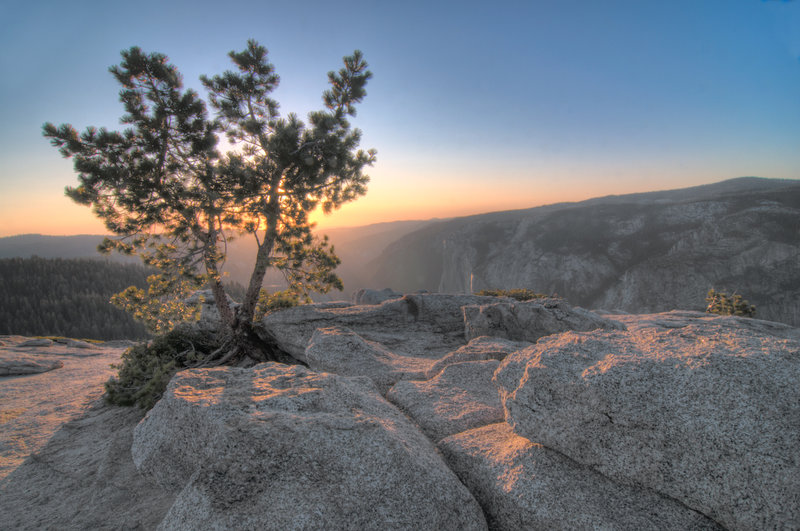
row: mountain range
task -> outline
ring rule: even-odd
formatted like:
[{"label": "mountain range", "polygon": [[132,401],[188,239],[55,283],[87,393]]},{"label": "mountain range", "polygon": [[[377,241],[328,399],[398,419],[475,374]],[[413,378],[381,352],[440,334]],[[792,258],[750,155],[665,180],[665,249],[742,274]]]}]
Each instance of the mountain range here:
[{"label": "mountain range", "polygon": [[[757,306],[757,317],[800,326],[800,181],[744,177],[713,184],[675,190],[602,197],[580,202],[558,204],[442,220],[402,221],[357,227],[325,230],[343,263],[338,270],[346,291],[325,298],[342,299],[360,287],[391,288],[405,292],[422,290],[463,294],[487,288],[500,289],[523,288],[563,296],[573,304],[589,308],[636,313],[658,312],[673,309],[703,309],[708,289],[740,294]],[[0,257],[22,256],[61,257],[98,256],[94,248],[103,236],[75,236],[61,237],[26,235],[0,239]],[[254,253],[253,243],[246,239],[230,242],[225,269],[233,280],[246,284]],[[264,284],[274,289],[280,285],[280,276],[268,276]]]},{"label": "mountain range", "polygon": [[676,309],[703,309],[708,289],[741,294],[757,307],[757,317],[800,326],[800,181],[753,178],[738,178],[714,184],[676,190],[605,197],[580,202],[556,204],[529,209],[485,214],[432,223],[393,242],[366,268],[373,273],[367,285],[390,286],[399,290],[426,289],[431,291],[465,293],[487,288],[523,288],[563,296],[572,303],[589,308],[644,313]]}]

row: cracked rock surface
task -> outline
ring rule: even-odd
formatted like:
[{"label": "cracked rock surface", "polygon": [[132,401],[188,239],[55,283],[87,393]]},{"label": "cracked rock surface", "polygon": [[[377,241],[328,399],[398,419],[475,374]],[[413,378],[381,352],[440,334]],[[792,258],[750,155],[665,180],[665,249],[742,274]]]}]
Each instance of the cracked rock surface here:
[{"label": "cracked rock surface", "polygon": [[196,369],[182,371],[173,378],[165,395],[135,429],[132,453],[137,468],[166,489],[179,494],[159,527],[163,529],[254,529],[266,526],[273,529],[426,529],[477,530],[487,528],[480,507],[429,442],[408,419],[382,398],[369,378],[351,378],[274,363],[263,363],[252,368]]},{"label": "cracked rock surface", "polygon": [[648,490],[619,484],[555,451],[515,434],[507,423],[499,423],[453,435],[438,443],[451,467],[482,503],[490,529],[603,529],[674,530],[722,529],[712,521],[680,504]]},{"label": "cracked rock surface", "polygon": [[626,331],[569,332],[544,338],[535,345],[508,356],[495,374],[506,412],[506,420],[517,434],[554,449],[620,483],[650,489],[675,499],[730,528],[754,530],[800,524],[800,342],[785,337],[783,326],[777,335],[765,333],[764,327],[747,319],[686,314],[658,319],[641,319]]}]

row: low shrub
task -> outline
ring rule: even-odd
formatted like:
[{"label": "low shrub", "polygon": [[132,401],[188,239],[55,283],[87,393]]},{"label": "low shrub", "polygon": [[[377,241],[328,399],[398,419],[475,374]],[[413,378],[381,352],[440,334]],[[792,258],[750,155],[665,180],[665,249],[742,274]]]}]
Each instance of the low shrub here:
[{"label": "low shrub", "polygon": [[485,289],[477,292],[474,294],[481,296],[506,297],[512,298],[519,301],[526,301],[543,298],[548,298],[549,295],[533,292],[535,291],[525,288],[521,288],[517,289],[511,289],[507,290],[497,289]]},{"label": "low shrub", "polygon": [[213,334],[188,326],[180,326],[151,340],[131,347],[122,356],[122,364],[112,366],[118,370],[118,375],[109,379],[105,384],[107,403],[123,406],[138,406],[145,410],[151,409],[163,394],[171,377],[179,370],[196,364],[217,348],[218,344]]}]

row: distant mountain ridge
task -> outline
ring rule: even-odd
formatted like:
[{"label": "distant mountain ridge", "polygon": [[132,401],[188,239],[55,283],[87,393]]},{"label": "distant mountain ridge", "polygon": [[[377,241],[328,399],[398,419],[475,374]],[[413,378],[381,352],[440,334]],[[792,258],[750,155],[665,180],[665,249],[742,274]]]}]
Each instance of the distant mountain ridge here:
[{"label": "distant mountain ridge", "polygon": [[541,292],[556,293],[583,307],[642,313],[676,309],[702,309],[708,288],[740,293],[757,306],[759,317],[800,326],[800,181],[753,178],[738,178],[714,184],[676,190],[603,197],[576,203],[564,203],[522,210],[489,213],[432,223],[393,242],[368,268],[375,272],[366,285],[374,287],[390,286],[401,291],[425,290],[464,293],[486,288],[530,288]]},{"label": "distant mountain ridge", "polygon": [[[104,236],[100,235],[85,235],[53,236],[37,234],[24,234],[0,238],[0,258],[28,258],[35,256],[42,258],[96,258],[101,257],[97,250],[97,246],[101,243]],[[109,255],[110,258],[115,258],[120,256]]]},{"label": "distant mountain ridge", "polygon": [[[319,300],[347,299],[359,287],[391,288],[406,292],[421,290],[464,293],[486,288],[530,288],[540,292],[556,293],[583,307],[640,313],[682,309],[704,309],[704,296],[709,288],[741,294],[757,306],[757,317],[800,325],[800,181],[745,177],[689,188],[595,198],[583,201],[439,220],[402,221],[319,231],[329,235],[343,264],[337,270],[346,287]],[[98,257],[95,248],[103,236],[52,236],[28,235],[0,239],[0,256]],[[225,269],[233,280],[245,284],[252,267],[253,243],[245,238],[231,242]],[[278,273],[266,278],[267,289],[278,289],[282,280]]]},{"label": "distant mountain ridge", "polygon": [[[348,299],[350,292],[361,288],[363,280],[372,274],[363,267],[370,263],[392,242],[406,234],[438,220],[407,220],[354,227],[326,229],[318,230],[319,235],[328,235],[342,263],[337,270],[345,286],[344,291],[332,293],[319,299]],[[104,235],[51,236],[34,234],[0,237],[0,258],[28,258],[35,256],[42,258],[90,258],[105,259],[125,263],[140,263],[139,257],[116,254],[101,255],[96,248],[102,242]],[[222,270],[228,273],[230,279],[246,286],[253,268],[256,246],[252,238],[232,238],[227,247],[228,255]],[[281,274],[273,271],[268,273],[264,286],[271,290],[282,289],[283,278]]]}]

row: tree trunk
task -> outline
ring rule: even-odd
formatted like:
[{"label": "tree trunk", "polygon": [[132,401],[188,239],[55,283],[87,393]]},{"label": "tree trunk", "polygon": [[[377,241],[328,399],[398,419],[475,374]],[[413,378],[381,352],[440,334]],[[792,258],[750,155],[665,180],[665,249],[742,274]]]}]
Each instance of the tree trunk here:
[{"label": "tree trunk", "polygon": [[211,288],[215,301],[216,308],[219,312],[222,323],[222,327],[226,330],[233,330],[235,321],[235,316],[228,302],[228,298],[221,281],[217,278],[211,283]]},{"label": "tree trunk", "polygon": [[279,217],[279,208],[277,195],[273,195],[269,200],[268,209],[267,226],[263,241],[259,244],[254,269],[251,275],[247,290],[245,296],[239,315],[241,319],[245,319],[251,322],[253,318],[263,282],[264,276],[270,264],[271,255],[277,236],[277,228]]},{"label": "tree trunk", "polygon": [[256,261],[240,311],[239,318],[245,320],[252,322],[262,285],[263,280],[270,263],[270,256],[274,243],[274,239],[266,239],[260,244],[257,253]]},{"label": "tree trunk", "polygon": [[204,260],[206,272],[212,280],[211,289],[214,296],[216,307],[219,313],[223,328],[227,330],[233,330],[235,322],[235,316],[229,305],[227,295],[221,281],[221,276],[217,267],[216,256],[212,251],[217,249],[218,233],[211,220],[213,218],[209,215],[209,231],[205,237]]}]

